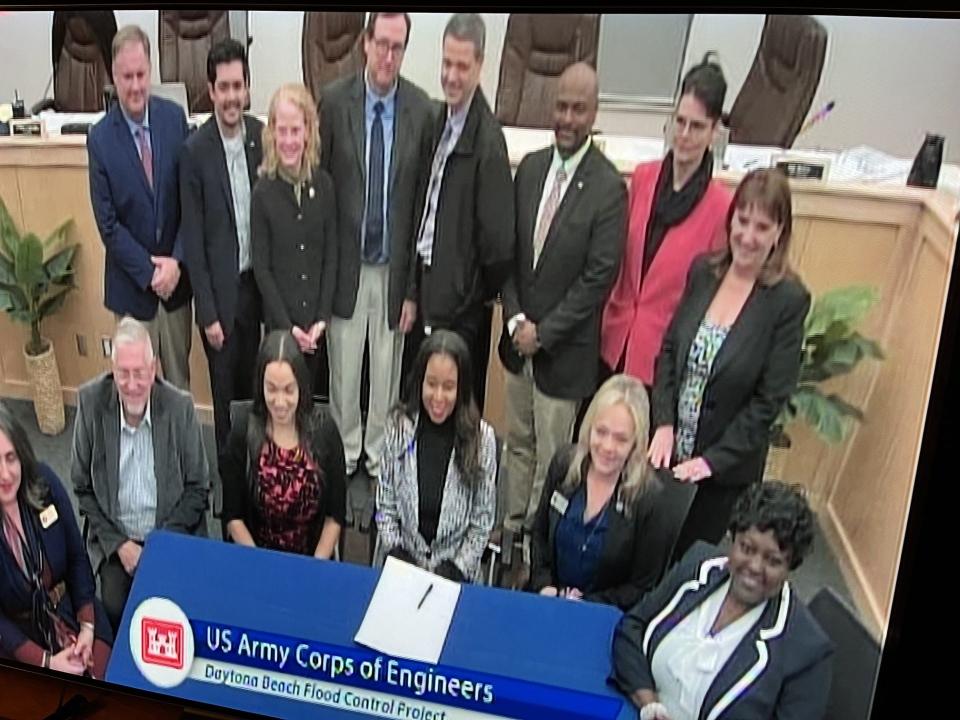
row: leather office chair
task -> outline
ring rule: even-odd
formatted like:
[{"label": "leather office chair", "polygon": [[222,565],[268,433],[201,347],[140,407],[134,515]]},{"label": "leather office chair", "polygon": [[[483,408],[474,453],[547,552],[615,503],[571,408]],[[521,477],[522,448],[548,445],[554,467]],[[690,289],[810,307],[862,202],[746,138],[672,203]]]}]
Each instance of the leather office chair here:
[{"label": "leather office chair", "polygon": [[820,590],[808,605],[810,611],[835,646],[832,662],[833,675],[825,720],[868,720],[880,659],[880,646],[852,611],[830,587]]},{"label": "leather office chair", "polygon": [[600,14],[534,14],[516,13],[509,16],[501,60],[499,81],[495,103],[497,119],[505,126],[552,128],[552,113],[560,75],[570,64],[584,60],[596,68],[599,37]]},{"label": "leather office chair", "polygon": [[182,82],[186,85],[190,113],[212,112],[213,108],[207,88],[206,59],[212,46],[230,36],[228,11],[222,10],[194,10],[172,11],[160,10],[159,15],[159,39],[158,46],[161,82]]},{"label": "leather office chair", "polygon": [[785,148],[791,147],[807,115],[821,77],[827,47],[827,33],[823,26],[812,17],[799,15],[768,15],[765,21],[758,49],[752,66],[729,114],[730,143],[775,146]]},{"label": "leather office chair", "polygon": [[305,12],[302,36],[302,67],[304,83],[315,99],[319,98],[320,89],[332,81],[360,70],[365,64],[362,38],[366,17],[365,12]]},{"label": "leather office chair", "polygon": [[74,10],[54,11],[52,27],[52,54],[54,97],[53,102],[43,101],[44,108],[35,108],[35,111],[52,107],[61,112],[95,112],[104,110],[104,87],[112,82],[111,44],[117,31],[117,25],[114,12],[109,10],[80,11]]}]

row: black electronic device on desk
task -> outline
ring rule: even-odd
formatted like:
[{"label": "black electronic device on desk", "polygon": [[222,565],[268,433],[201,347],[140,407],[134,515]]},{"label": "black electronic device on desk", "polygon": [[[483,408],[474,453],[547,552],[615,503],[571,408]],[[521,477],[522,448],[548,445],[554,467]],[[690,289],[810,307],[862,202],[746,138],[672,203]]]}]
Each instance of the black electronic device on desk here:
[{"label": "black electronic device on desk", "polygon": [[88,135],[90,129],[92,125],[91,123],[83,122],[77,122],[73,123],[66,123],[61,126],[60,135]]}]

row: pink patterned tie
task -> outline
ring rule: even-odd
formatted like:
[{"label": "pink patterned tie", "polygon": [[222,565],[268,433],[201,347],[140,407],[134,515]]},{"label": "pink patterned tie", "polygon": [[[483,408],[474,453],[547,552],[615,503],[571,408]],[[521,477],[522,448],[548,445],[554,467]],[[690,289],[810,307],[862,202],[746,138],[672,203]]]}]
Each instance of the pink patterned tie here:
[{"label": "pink patterned tie", "polygon": [[139,128],[137,133],[141,154],[142,165],[149,185],[152,190],[153,187],[153,174],[152,153],[149,144],[146,139],[146,132],[144,128]]},{"label": "pink patterned tie", "polygon": [[540,221],[536,228],[534,239],[534,250],[533,267],[536,267],[548,233],[560,203],[562,185],[567,181],[567,173],[562,167],[556,173],[555,182],[546,201]]}]

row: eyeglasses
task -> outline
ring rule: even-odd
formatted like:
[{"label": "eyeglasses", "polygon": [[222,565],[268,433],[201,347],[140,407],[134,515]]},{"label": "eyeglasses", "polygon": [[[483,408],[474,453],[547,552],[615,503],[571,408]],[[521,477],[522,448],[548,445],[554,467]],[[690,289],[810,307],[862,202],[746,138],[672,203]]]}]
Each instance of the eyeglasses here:
[{"label": "eyeglasses", "polygon": [[379,56],[385,56],[389,53],[398,58],[404,54],[405,46],[399,43],[391,45],[389,41],[385,39],[373,40],[376,51]]}]

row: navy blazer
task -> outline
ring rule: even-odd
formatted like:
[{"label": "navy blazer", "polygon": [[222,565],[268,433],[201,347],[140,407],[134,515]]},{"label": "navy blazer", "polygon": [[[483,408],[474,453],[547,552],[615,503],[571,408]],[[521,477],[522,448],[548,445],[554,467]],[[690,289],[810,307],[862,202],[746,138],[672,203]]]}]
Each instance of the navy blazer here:
[{"label": "navy blazer", "polygon": [[[54,471],[45,464],[40,463],[37,470],[49,486],[49,493],[43,504],[53,503],[59,519],[41,532],[43,553],[55,585],[63,579],[67,591],[60,603],[57,612],[76,628],[77,622],[76,611],[86,605],[95,602],[95,581],[69,497],[62,483]],[[36,641],[34,629],[22,626],[12,617],[31,610],[31,595],[30,590],[7,544],[0,539],[0,655],[14,656],[15,651],[30,639]],[[97,614],[96,635],[109,643],[113,638],[105,618],[95,604]],[[21,512],[38,512],[34,509],[21,507]]]},{"label": "navy blazer", "polygon": [[[759,620],[747,633],[714,679],[708,690],[698,716],[702,720],[816,720],[825,714],[831,679],[832,644],[803,603],[796,596],[788,580],[778,595],[770,599]],[[613,651],[614,671],[610,680],[628,695],[640,689],[656,690],[657,685],[651,671],[652,659],[664,637],[680,622],[728,580],[727,557],[715,546],[698,541],[657,587],[646,595],[621,621],[614,634]]]},{"label": "navy blazer", "polygon": [[174,310],[189,301],[191,294],[185,266],[183,244],[179,237],[180,211],[178,183],[178,160],[181,147],[189,132],[182,107],[168,100],[151,96],[149,100],[149,118],[153,166],[153,188],[148,184],[137,147],[118,103],[114,104],[101,120],[90,129],[87,140],[91,202],[98,229],[105,247],[104,302],[108,310],[147,321],[155,318],[159,299],[150,286],[154,270],[150,256],[172,256],[181,262],[181,279],[173,295],[163,305],[169,310]]}]

